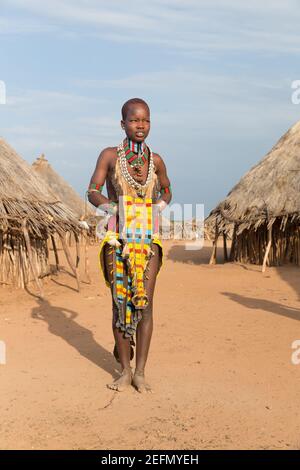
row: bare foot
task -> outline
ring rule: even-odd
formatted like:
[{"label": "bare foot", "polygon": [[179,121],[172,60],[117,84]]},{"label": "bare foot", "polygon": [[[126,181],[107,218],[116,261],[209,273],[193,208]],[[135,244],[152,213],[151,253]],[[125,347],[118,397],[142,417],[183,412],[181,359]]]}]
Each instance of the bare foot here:
[{"label": "bare foot", "polygon": [[144,373],[139,371],[135,371],[132,381],[132,384],[136,389],[139,393],[150,392],[152,392],[152,390],[149,384],[147,382],[146,384]]},{"label": "bare foot", "polygon": [[125,390],[131,385],[132,381],[132,373],[131,368],[127,369],[124,369],[121,375],[121,377],[116,380],[111,384],[106,384],[109,389],[121,392]]}]

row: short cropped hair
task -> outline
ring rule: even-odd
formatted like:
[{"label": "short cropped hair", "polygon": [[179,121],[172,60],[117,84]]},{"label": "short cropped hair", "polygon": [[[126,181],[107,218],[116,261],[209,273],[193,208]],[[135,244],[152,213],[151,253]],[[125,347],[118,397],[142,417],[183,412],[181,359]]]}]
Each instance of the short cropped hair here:
[{"label": "short cropped hair", "polygon": [[148,105],[143,99],[137,98],[133,98],[127,101],[126,101],[122,107],[121,114],[122,112],[122,119],[125,120],[129,109],[132,105],[139,104],[141,104],[145,106],[149,111],[150,114],[150,109]]}]

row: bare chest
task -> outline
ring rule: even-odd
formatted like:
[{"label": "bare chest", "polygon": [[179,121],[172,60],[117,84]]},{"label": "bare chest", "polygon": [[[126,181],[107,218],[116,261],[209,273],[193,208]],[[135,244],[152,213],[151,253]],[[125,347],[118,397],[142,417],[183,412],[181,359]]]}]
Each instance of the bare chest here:
[{"label": "bare chest", "polygon": [[[148,176],[149,168],[149,160],[147,160],[144,164],[144,165],[137,167],[133,167],[127,162],[126,166],[129,174],[136,182],[142,185],[144,185],[146,182]],[[114,178],[115,170],[117,162],[115,161],[110,170],[108,179],[111,180]],[[154,170],[155,172],[155,168],[154,166]]]},{"label": "bare chest", "polygon": [[140,184],[145,184],[145,183],[147,179],[149,168],[149,160],[148,160],[141,166],[134,166],[130,165],[127,161],[127,169],[130,175],[134,180]]}]

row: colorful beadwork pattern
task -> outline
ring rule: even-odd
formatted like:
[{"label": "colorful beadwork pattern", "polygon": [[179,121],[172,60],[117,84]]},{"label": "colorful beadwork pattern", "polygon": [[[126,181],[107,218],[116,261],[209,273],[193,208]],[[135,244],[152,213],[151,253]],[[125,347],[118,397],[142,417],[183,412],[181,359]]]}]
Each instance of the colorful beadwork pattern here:
[{"label": "colorful beadwork pattern", "polygon": [[99,184],[95,183],[91,183],[89,186],[88,191],[96,191],[100,193],[102,192],[104,185]]},{"label": "colorful beadwork pattern", "polygon": [[120,242],[122,239],[122,244],[116,245],[112,248],[113,258],[113,264],[111,273],[113,273],[113,287],[112,285],[114,300],[118,307],[119,314],[116,326],[122,330],[127,338],[134,335],[138,322],[142,315],[142,310],[148,306],[148,300],[145,288],[145,279],[148,262],[153,253],[151,247],[153,231],[152,226],[152,199],[148,198],[144,199],[127,195],[123,195],[120,199],[119,209],[120,219],[119,233],[114,234]]},{"label": "colorful beadwork pattern", "polygon": [[138,308],[146,308],[148,301],[144,287],[144,282],[143,278],[144,272],[149,256],[152,233],[152,199],[135,198],[131,196],[123,195],[124,221],[124,230],[122,234],[127,245],[128,260],[129,268],[129,274],[132,280],[132,289],[134,294],[132,300],[133,304]]},{"label": "colorful beadwork pattern", "polygon": [[138,143],[134,142],[127,138],[126,138],[123,143],[126,159],[131,166],[143,166],[146,161],[147,161],[148,157],[147,152],[146,153],[147,148],[146,144],[144,142],[140,143]]}]

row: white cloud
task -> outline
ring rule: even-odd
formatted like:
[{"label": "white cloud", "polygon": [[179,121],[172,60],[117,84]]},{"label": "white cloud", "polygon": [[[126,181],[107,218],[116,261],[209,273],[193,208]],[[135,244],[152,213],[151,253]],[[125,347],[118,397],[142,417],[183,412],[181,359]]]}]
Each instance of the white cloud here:
[{"label": "white cloud", "polygon": [[70,93],[53,90],[43,90],[20,89],[14,90],[14,94],[7,96],[7,108],[11,108],[17,111],[31,111],[38,110],[43,113],[44,112],[63,110],[65,111],[70,110],[78,110],[83,107],[87,107],[97,105],[103,105],[106,101],[106,99],[93,96],[90,97],[74,93]]},{"label": "white cloud", "polygon": [[162,46],[170,51],[179,51],[186,54],[200,55],[226,51],[253,51],[263,53],[285,52],[294,53],[299,52],[300,37],[299,28],[300,13],[296,0],[272,0],[245,2],[241,0],[184,0],[153,0],[149,2],[145,0],[132,0],[128,2],[121,0],[113,0],[109,2],[102,0],[50,0],[42,2],[38,0],[1,0],[12,12],[32,14],[34,18],[31,23],[22,24],[21,19],[14,25],[10,19],[2,21],[2,29],[19,32],[41,32],[44,27],[46,31],[59,31],[63,37],[92,36],[119,43],[148,44]]},{"label": "white cloud", "polygon": [[43,17],[64,20],[68,22],[92,24],[97,25],[110,25],[110,26],[126,28],[130,29],[134,23],[136,29],[151,29],[155,26],[155,22],[141,14],[128,13],[128,8],[118,8],[121,4],[116,8],[111,8],[112,4],[108,5],[108,2],[99,2],[76,0],[77,1],[63,0],[54,0],[42,2],[39,0],[2,0],[6,3],[19,9],[37,14]]},{"label": "white cloud", "polygon": [[[85,92],[94,96],[85,96],[81,94],[44,90],[20,90],[8,100],[7,112],[11,109],[14,120],[31,119],[31,124],[4,127],[9,133],[19,137],[32,136],[39,138],[43,135],[45,141],[54,139],[60,142],[69,140],[72,133],[72,145],[76,142],[80,145],[88,146],[99,139],[108,144],[120,138],[120,113],[114,102],[101,97],[105,95],[112,96],[105,90],[112,89],[126,93],[135,90],[140,96],[155,96],[156,100],[166,100],[167,108],[155,106],[152,113],[152,127],[158,134],[161,128],[172,134],[172,129],[188,129],[188,132],[197,134],[200,128],[213,130],[217,126],[223,125],[218,131],[219,135],[239,130],[244,134],[265,132],[264,126],[270,126],[283,120],[285,114],[297,115],[298,107],[290,108],[291,81],[287,78],[270,80],[245,74],[244,76],[214,75],[202,72],[194,72],[176,69],[142,74],[130,75],[112,80],[75,80],[76,85],[84,88]],[[43,122],[42,126],[36,124],[36,118]],[[56,133],[51,133],[51,125],[56,129]]]},{"label": "white cloud", "polygon": [[1,16],[0,19],[0,35],[18,34],[39,33],[46,34],[44,33],[56,32],[59,30],[53,25],[47,24],[49,25],[42,24],[38,21],[34,21],[28,18],[23,18],[21,19],[9,17],[5,17]]},{"label": "white cloud", "polygon": [[31,126],[24,126],[18,125],[20,126],[1,127],[1,131],[4,135],[10,133],[10,134],[14,134],[15,136],[26,137],[30,136],[31,137],[35,137],[35,138],[40,136],[50,138],[57,136],[58,134],[57,130],[53,129],[45,128],[41,127],[37,127],[33,125]]},{"label": "white cloud", "polygon": [[226,101],[234,99],[240,99],[255,101],[266,98],[266,92],[289,90],[291,81],[287,78],[283,79],[274,77],[273,79],[261,78],[245,73],[240,76],[221,73],[215,74],[208,73],[204,71],[189,71],[178,67],[170,70],[164,70],[145,73],[138,73],[108,80],[104,79],[75,79],[74,84],[86,90],[90,89],[95,90],[95,94],[106,89],[129,91],[134,90],[146,95],[153,91],[157,95],[172,95],[180,100],[181,95],[192,97],[193,96],[206,100],[213,97],[217,99],[221,98]]}]

